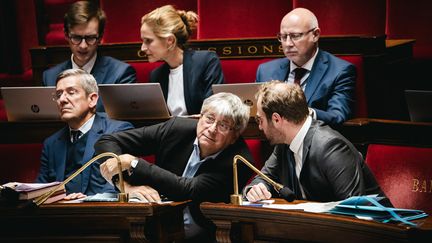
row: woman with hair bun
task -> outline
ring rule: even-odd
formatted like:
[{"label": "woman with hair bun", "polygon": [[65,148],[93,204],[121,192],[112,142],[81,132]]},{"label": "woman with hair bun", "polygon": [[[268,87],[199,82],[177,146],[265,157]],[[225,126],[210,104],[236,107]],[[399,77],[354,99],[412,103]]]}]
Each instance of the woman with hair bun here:
[{"label": "woman with hair bun", "polygon": [[176,116],[199,114],[204,99],[212,95],[212,85],[224,83],[224,78],[220,62],[218,57],[214,52],[206,51],[197,51],[186,49],[185,45],[196,27],[198,20],[198,15],[191,11],[176,10],[172,5],[167,5],[156,9],[142,17],[140,33],[143,43],[141,49],[146,54],[149,62],[164,61],[165,63],[151,72],[150,78],[150,82],[160,82],[171,115]]}]

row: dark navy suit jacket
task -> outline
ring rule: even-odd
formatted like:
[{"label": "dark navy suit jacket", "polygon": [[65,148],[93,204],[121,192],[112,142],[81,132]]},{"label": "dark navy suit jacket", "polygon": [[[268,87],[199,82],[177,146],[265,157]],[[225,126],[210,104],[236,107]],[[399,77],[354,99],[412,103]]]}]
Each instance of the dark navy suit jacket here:
[{"label": "dark navy suit jacket", "polygon": [[[184,94],[186,106],[188,114],[199,114],[204,99],[212,95],[212,84],[220,84],[224,83],[224,78],[220,62],[218,57],[214,52],[204,51],[184,50],[183,65]],[[150,82],[160,82],[161,87],[166,101],[167,100],[170,68],[168,64],[165,63],[151,72]]]},{"label": "dark navy suit jacket", "polygon": [[[339,58],[325,51],[319,50],[306,84],[305,95],[309,106],[315,110],[317,115],[317,119],[321,120],[331,125],[341,124],[352,116],[353,112],[355,83],[356,77],[356,70],[354,65]],[[258,68],[256,78],[256,82],[265,82],[273,80],[279,80],[284,81],[290,71],[290,61],[286,57],[261,64]]]},{"label": "dark navy suit jacket", "polygon": [[[128,64],[118,60],[111,57],[103,56],[98,55],[91,73],[96,80],[98,84],[113,84],[128,83],[132,83],[136,82],[136,73],[134,68]],[[72,63],[70,59],[69,60],[59,64],[43,72],[43,86],[56,86],[56,79],[59,73],[65,70],[72,68]],[[97,105],[97,111],[104,111],[103,103],[101,98],[100,98]]]},{"label": "dark navy suit jacket", "polygon": [[[41,167],[36,182],[43,183],[65,180],[65,172],[67,153],[67,146],[70,140],[69,130],[68,126],[66,126],[49,137],[44,141],[41,159]],[[84,155],[82,161],[82,166],[95,155],[94,145],[96,142],[102,135],[133,128],[132,124],[128,122],[118,121],[109,119],[105,113],[96,113],[95,119],[91,129],[88,132]],[[115,192],[114,187],[110,184],[101,176],[99,168],[100,162],[96,161],[82,172],[82,188],[81,192],[87,195],[91,195],[96,193],[109,192]]]}]

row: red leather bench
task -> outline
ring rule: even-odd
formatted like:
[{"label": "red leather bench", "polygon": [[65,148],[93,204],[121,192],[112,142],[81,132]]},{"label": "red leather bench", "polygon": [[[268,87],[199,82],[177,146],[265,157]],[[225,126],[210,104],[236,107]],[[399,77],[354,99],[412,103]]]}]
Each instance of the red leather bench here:
[{"label": "red leather bench", "polygon": [[395,207],[415,209],[420,209],[432,214],[432,148],[426,148],[406,146],[401,146],[374,144],[369,144],[366,156],[366,162],[375,176],[379,184],[387,196],[391,201]]}]

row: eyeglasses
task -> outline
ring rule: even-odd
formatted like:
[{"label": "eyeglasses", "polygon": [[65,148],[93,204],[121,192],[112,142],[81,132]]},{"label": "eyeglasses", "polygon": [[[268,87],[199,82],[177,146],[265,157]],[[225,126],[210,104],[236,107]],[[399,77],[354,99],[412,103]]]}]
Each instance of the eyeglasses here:
[{"label": "eyeglasses", "polygon": [[216,119],[214,116],[207,114],[203,114],[205,115],[202,115],[203,120],[205,124],[210,126],[216,123],[216,126],[219,132],[220,131],[222,134],[234,129],[227,123],[222,121],[216,121]]},{"label": "eyeglasses", "polygon": [[83,40],[88,44],[86,45],[95,45],[99,38],[97,35],[82,36],[80,35],[75,35],[71,34],[70,36],[69,34],[69,38],[72,44],[76,45],[80,45]]},{"label": "eyeglasses", "polygon": [[297,41],[301,40],[303,36],[311,32],[317,28],[315,27],[305,32],[299,33],[290,33],[286,34],[278,33],[277,36],[278,41],[282,42],[286,42],[288,37],[289,37],[291,41]]},{"label": "eyeglasses", "polygon": [[73,88],[68,88],[65,90],[58,90],[53,93],[52,94],[52,99],[57,102],[61,97],[64,93],[67,98],[71,98],[79,94],[79,91],[77,89]]}]

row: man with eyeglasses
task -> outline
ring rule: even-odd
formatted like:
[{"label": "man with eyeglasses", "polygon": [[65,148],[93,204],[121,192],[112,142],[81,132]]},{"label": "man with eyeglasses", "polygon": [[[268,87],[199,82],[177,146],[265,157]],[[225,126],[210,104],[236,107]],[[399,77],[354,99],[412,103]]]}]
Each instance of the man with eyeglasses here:
[{"label": "man with eyeglasses", "polygon": [[[56,77],[61,72],[67,69],[74,68],[83,69],[94,76],[98,84],[109,84],[132,83],[136,82],[136,72],[130,65],[113,58],[105,56],[101,56],[97,54],[97,49],[103,36],[106,17],[104,12],[92,1],[79,1],[70,5],[68,10],[64,17],[64,29],[65,37],[69,44],[70,49],[72,53],[71,59],[49,69],[43,73],[43,84],[46,86],[55,86]],[[97,107],[97,111],[105,111],[100,98]]]},{"label": "man with eyeglasses", "polygon": [[[229,202],[230,196],[233,192],[233,157],[238,154],[253,162],[252,157],[245,142],[240,136],[248,124],[250,108],[242,102],[240,98],[230,93],[217,93],[204,100],[199,119],[179,117],[174,117],[167,121],[156,125],[134,129],[104,136],[95,144],[96,153],[111,152],[119,154],[122,161],[122,168],[125,169],[124,177],[128,184],[126,191],[136,193],[137,188],[143,200],[154,202],[161,201],[161,195],[175,201],[192,200],[192,204],[184,211],[186,239],[192,242],[211,242],[214,237],[215,226],[204,218],[199,209],[199,204],[204,201],[217,202]],[[109,159],[100,166],[102,175],[110,182],[117,172],[117,161]],[[242,164],[238,169],[239,188],[243,187],[251,175],[251,171]],[[156,159],[154,164],[148,162],[139,156],[154,154]]]},{"label": "man with eyeglasses", "polygon": [[353,112],[355,83],[356,77],[356,70],[354,65],[318,48],[318,42],[320,35],[320,29],[318,25],[318,20],[312,12],[303,8],[296,8],[290,12],[282,19],[280,27],[280,33],[276,35],[281,44],[286,58],[276,59],[260,65],[257,70],[256,79],[257,82],[266,82],[272,80],[282,80],[291,83],[296,83],[300,85],[305,93],[309,108],[315,119],[321,120],[330,125],[334,125],[341,124],[352,116]]},{"label": "man with eyeglasses", "polygon": [[[43,183],[58,181],[63,181],[89,160],[94,157],[94,143],[104,134],[134,128],[129,122],[116,121],[108,118],[105,113],[96,113],[96,106],[98,99],[98,87],[96,81],[92,75],[80,69],[70,69],[61,72],[57,78],[56,89],[53,95],[53,99],[56,103],[59,110],[61,120],[67,123],[65,127],[46,139],[43,144],[43,149],[41,157],[41,166],[36,182]],[[111,185],[101,176],[97,161],[68,183],[66,185],[67,199],[72,199],[86,195],[92,195],[97,193],[110,192],[115,192],[115,188]]]}]

